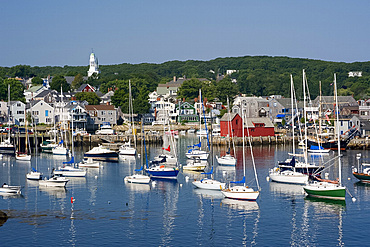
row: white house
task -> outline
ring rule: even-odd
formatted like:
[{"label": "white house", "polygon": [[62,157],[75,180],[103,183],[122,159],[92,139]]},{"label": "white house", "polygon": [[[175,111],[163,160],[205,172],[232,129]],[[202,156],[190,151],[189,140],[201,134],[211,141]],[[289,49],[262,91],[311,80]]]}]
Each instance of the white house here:
[{"label": "white house", "polygon": [[177,118],[178,114],[176,111],[176,105],[173,103],[165,101],[162,98],[161,100],[156,102],[155,105],[155,115],[156,121],[155,121],[152,123],[153,125],[158,124],[168,124],[168,120],[169,121],[173,123],[176,123]]},{"label": "white house", "polygon": [[37,100],[39,101],[34,101],[30,102],[30,109],[27,111],[30,111],[36,122],[36,124],[41,124],[39,123],[48,124],[54,124],[55,114],[54,109],[51,105],[47,103],[43,100]]},{"label": "white house", "polygon": [[25,124],[25,105],[23,102],[19,101],[10,101],[10,121],[19,126],[24,126]]}]

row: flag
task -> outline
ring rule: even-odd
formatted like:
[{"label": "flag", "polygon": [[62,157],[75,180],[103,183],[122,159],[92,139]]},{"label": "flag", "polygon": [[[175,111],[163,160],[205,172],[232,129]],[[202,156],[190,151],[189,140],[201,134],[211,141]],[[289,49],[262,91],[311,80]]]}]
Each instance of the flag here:
[{"label": "flag", "polygon": [[170,152],[171,148],[170,150],[170,146],[169,144],[168,148],[165,149],[163,146],[162,149],[167,151]]},{"label": "flag", "polygon": [[330,119],[329,119],[328,115],[325,115],[328,122],[329,123],[330,123]]}]

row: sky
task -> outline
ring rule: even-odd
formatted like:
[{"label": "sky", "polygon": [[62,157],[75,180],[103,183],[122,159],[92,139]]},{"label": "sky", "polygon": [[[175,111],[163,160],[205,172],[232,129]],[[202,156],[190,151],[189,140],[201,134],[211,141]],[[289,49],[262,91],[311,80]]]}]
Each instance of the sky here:
[{"label": "sky", "polygon": [[0,66],[10,67],[20,64],[34,66],[87,66],[92,49],[99,60],[99,65],[153,63],[162,63],[168,61],[202,60],[206,61],[221,57],[232,57],[266,55],[271,56],[282,56],[342,62],[370,61],[370,1],[366,0],[349,1],[339,0],[312,1],[290,0],[188,0],[184,1],[176,0],[65,0],[61,1],[39,0],[5,0],[1,2],[0,15]]}]

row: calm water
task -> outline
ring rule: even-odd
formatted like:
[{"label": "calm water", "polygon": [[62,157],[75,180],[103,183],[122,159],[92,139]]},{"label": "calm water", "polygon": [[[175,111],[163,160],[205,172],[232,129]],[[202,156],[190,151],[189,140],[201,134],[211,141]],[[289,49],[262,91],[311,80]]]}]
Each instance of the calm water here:
[{"label": "calm water", "polygon": [[[368,223],[367,218],[370,213],[370,186],[359,185],[351,173],[351,165],[357,165],[355,155],[361,152],[364,158],[370,158],[370,151],[347,151],[343,158],[343,180],[348,189],[358,199],[354,204],[348,195],[345,203],[338,203],[305,199],[301,186],[279,184],[267,181],[268,170],[279,160],[285,160],[292,147],[280,145],[276,146],[254,147],[254,153],[260,185],[262,190],[257,202],[247,202],[224,199],[221,193],[193,188],[191,181],[204,176],[196,173],[181,173],[176,181],[158,181],[153,185],[124,184],[123,178],[141,165],[139,160],[125,160],[118,163],[104,163],[100,169],[89,169],[86,178],[72,178],[65,189],[38,188],[38,182],[26,180],[25,175],[30,169],[30,163],[17,161],[9,157],[5,157],[0,165],[0,182],[23,186],[21,197],[0,197],[0,208],[11,217],[0,228],[1,246],[44,246],[48,245],[77,246],[110,245],[125,246],[130,244],[148,246],[250,246],[254,245],[265,246],[360,246],[367,237],[369,230],[364,228]],[[241,148],[237,148],[238,164],[236,168],[215,167],[215,178],[225,181],[242,178]],[[61,165],[66,158],[42,153],[38,158],[38,168],[45,174],[50,174],[51,168]],[[186,146],[195,143],[196,137],[180,137],[178,144],[180,161],[184,164]],[[249,150],[247,148],[247,178],[251,186],[255,185]],[[147,146],[150,158],[162,151],[160,146]],[[224,154],[227,147],[215,147],[215,154]],[[332,177],[337,172],[337,164],[328,169]],[[314,156],[315,162],[324,162],[335,155],[324,156],[324,161]],[[77,160],[81,159],[83,151],[77,149]],[[71,204],[71,197],[75,197],[75,203]],[[36,160],[33,156],[32,165],[36,165]]]}]

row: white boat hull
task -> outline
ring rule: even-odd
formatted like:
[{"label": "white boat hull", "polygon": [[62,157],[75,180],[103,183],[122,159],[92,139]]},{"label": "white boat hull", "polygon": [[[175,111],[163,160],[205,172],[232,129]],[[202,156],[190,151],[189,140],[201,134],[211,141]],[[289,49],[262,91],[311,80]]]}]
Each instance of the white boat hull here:
[{"label": "white boat hull", "polygon": [[26,161],[30,161],[31,159],[31,155],[23,154],[18,154],[15,156],[16,160]]},{"label": "white boat hull", "polygon": [[235,186],[228,189],[223,190],[221,191],[223,195],[227,198],[241,200],[245,200],[254,201],[258,198],[259,194],[259,191],[255,191],[251,188],[245,187],[247,186]]},{"label": "white boat hull", "polygon": [[225,189],[226,183],[223,183],[216,180],[210,179],[205,179],[207,178],[198,181],[198,180],[192,182],[193,185],[200,189],[215,190],[220,190]]},{"label": "white boat hull", "polygon": [[150,181],[150,177],[145,175],[135,174],[134,175],[128,176],[126,176],[124,180],[127,182],[131,183],[148,184]]},{"label": "white boat hull", "polygon": [[40,180],[41,178],[41,173],[39,172],[34,172],[32,171],[26,175],[26,178],[32,180]]},{"label": "white boat hull", "polygon": [[68,154],[68,150],[67,148],[58,146],[58,147],[53,148],[52,151],[53,155],[66,155]]},{"label": "white boat hull", "polygon": [[49,179],[40,180],[39,182],[39,186],[50,187],[65,187],[69,180],[65,178],[61,177],[53,177]]},{"label": "white boat hull", "polygon": [[17,186],[3,185],[4,186],[0,187],[0,193],[11,194],[21,194],[21,186]]},{"label": "white boat hull", "polygon": [[297,172],[289,171],[280,172],[275,169],[270,171],[269,176],[272,181],[283,183],[296,184],[301,184],[303,185],[308,183],[308,179],[309,177],[308,175]]},{"label": "white boat hull", "polygon": [[202,160],[207,160],[209,155],[210,154],[204,151],[198,150],[194,150],[191,152],[186,153],[186,157],[190,159],[194,158],[198,158]]},{"label": "white boat hull", "polygon": [[230,155],[226,155],[221,157],[216,156],[217,161],[220,165],[227,166],[235,166],[237,161],[236,158]]}]

